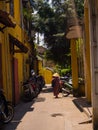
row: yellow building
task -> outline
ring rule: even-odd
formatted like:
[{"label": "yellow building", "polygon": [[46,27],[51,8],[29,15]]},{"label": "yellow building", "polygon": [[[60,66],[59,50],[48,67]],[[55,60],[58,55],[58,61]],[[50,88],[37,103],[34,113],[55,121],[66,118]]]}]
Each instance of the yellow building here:
[{"label": "yellow building", "polygon": [[38,74],[43,76],[45,80],[46,85],[47,84],[51,84],[52,79],[53,71],[52,69],[48,67],[44,67],[43,64],[43,60],[45,59],[43,59],[39,56],[37,56],[38,64]]},{"label": "yellow building", "polygon": [[69,30],[66,36],[67,39],[70,39],[71,53],[71,60],[72,74],[73,89],[74,89],[73,95],[76,96],[77,94],[80,95],[79,93],[84,93],[80,91],[83,91],[83,89],[80,89],[79,80],[79,66],[80,68],[79,61],[80,57],[78,57],[78,53],[79,49],[78,51],[79,48],[77,49],[78,46],[77,43],[83,44],[82,43],[78,41],[82,38],[82,28],[80,24],[79,26],[79,20],[73,17],[69,19],[69,23],[71,23],[67,26],[69,26]]},{"label": "yellow building", "polygon": [[44,69],[44,73],[45,83],[47,84],[51,84],[52,79],[53,71],[51,68],[47,67],[45,68]]},{"label": "yellow building", "polygon": [[89,27],[89,23],[88,25],[89,21],[89,12],[88,3],[89,2],[85,1],[84,8],[84,20],[85,26],[84,37],[85,45],[84,43],[84,48],[85,52],[84,50],[85,54],[84,52],[85,59],[84,57],[85,62],[84,60],[85,72],[85,82],[86,80],[85,84],[87,101],[90,102],[91,102],[91,72],[90,67],[91,69],[90,62],[90,40]]},{"label": "yellow building", "polygon": [[27,61],[29,60],[31,52],[30,51],[30,46],[28,42],[28,35],[25,31],[25,29],[23,26],[23,16],[22,11],[23,3],[19,0],[12,0],[7,2],[2,0],[0,2],[0,54],[1,52],[0,57],[0,88],[1,86],[4,90],[7,98],[13,102],[15,104],[17,104],[19,102],[21,91],[22,82],[27,78],[29,77],[30,66],[28,62]]}]

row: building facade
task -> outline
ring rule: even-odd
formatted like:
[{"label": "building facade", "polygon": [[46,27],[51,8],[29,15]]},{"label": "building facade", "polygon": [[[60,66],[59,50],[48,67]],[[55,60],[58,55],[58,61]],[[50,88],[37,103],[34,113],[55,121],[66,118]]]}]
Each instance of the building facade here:
[{"label": "building facade", "polygon": [[[0,0],[0,88],[3,88],[5,92],[5,94],[8,100],[12,101],[15,106],[19,101],[21,96],[22,88],[22,82],[28,78],[30,73],[30,60],[32,57],[32,53],[30,41],[30,32],[28,32],[30,27],[28,23],[27,23],[28,21],[25,21],[25,20],[23,14],[23,9],[26,5],[26,8],[30,8],[30,4],[27,0],[26,4],[24,0],[9,0],[11,1],[4,0]],[[25,22],[24,24],[24,20]]]}]

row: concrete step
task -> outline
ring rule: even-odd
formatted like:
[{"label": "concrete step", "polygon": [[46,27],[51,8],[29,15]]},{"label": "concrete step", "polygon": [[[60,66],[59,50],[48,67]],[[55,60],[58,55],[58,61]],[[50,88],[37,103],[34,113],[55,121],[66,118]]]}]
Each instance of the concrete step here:
[{"label": "concrete step", "polygon": [[90,103],[88,103],[85,97],[82,97],[74,99],[75,106],[76,105],[79,109],[80,111],[85,113],[88,117],[90,120],[92,117],[92,107]]}]

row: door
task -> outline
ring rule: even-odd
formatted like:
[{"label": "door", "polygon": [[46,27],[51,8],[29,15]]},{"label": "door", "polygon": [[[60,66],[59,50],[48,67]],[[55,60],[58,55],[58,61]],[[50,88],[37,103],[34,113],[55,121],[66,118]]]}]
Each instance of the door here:
[{"label": "door", "polygon": [[19,101],[19,86],[18,73],[18,61],[15,57],[14,60],[14,97],[15,95],[14,99],[15,101],[14,100],[15,104],[16,105]]}]

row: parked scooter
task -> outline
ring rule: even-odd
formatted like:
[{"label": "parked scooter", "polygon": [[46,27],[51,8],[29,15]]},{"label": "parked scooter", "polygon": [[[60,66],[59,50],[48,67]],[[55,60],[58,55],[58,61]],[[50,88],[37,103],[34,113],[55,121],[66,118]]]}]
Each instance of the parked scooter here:
[{"label": "parked scooter", "polygon": [[4,95],[3,90],[0,89],[0,122],[4,123],[5,124],[9,123],[13,118],[14,114],[14,108],[11,102],[7,101]]},{"label": "parked scooter", "polygon": [[73,93],[73,89],[72,85],[71,85],[67,82],[66,81],[62,83],[62,87],[61,90],[62,88],[61,92],[62,90],[62,95],[65,96],[67,96]]},{"label": "parked scooter", "polygon": [[23,88],[23,100],[26,101],[33,101],[31,100],[35,97],[35,93],[33,88],[29,81],[27,80],[25,83],[24,81],[22,86]]},{"label": "parked scooter", "polygon": [[33,75],[35,76],[30,77],[30,79],[29,79],[25,82],[24,82],[22,86],[23,88],[23,100],[26,101],[32,101],[32,99],[36,98],[41,91],[43,87],[45,84],[44,78],[41,76],[37,76]]},{"label": "parked scooter", "polygon": [[42,75],[38,75],[36,79],[37,85],[39,89],[39,94],[42,90],[42,89],[45,85],[45,81],[43,76]]},{"label": "parked scooter", "polygon": [[61,82],[61,91],[63,96],[68,96],[68,95],[73,93],[72,80],[72,78],[71,77],[63,78],[62,77],[60,78]]}]

